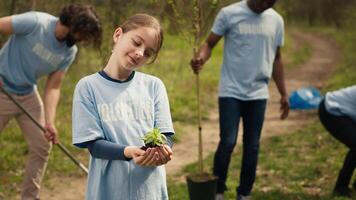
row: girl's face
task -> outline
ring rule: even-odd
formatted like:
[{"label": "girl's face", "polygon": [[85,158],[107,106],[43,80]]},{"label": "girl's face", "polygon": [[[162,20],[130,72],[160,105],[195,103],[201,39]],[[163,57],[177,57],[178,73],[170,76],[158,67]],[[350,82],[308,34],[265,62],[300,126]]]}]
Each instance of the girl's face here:
[{"label": "girl's face", "polygon": [[116,29],[113,38],[115,43],[114,47],[113,54],[117,63],[117,65],[127,70],[133,70],[143,65],[156,53],[158,32],[155,29],[147,27],[136,28],[125,33],[123,33],[121,28]]}]

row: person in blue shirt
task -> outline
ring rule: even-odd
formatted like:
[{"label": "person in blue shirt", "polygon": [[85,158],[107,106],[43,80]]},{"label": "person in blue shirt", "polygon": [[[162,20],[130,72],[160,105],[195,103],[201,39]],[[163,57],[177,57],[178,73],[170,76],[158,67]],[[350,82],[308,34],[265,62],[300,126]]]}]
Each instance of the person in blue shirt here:
[{"label": "person in blue shirt", "polygon": [[[25,173],[21,195],[22,199],[35,199],[39,198],[39,191],[41,182],[47,163],[48,157],[51,147],[51,143],[58,143],[57,130],[55,124],[55,117],[56,109],[60,96],[60,90],[61,84],[66,72],[76,57],[77,51],[77,47],[74,43],[82,41],[90,42],[99,48],[101,37],[101,24],[97,15],[93,7],[89,5],[79,4],[71,4],[64,7],[61,11],[59,17],[56,17],[44,12],[29,12],[0,18],[0,34],[10,35],[9,39],[2,47],[0,51],[0,77],[1,87],[15,98],[47,131],[43,134],[42,131],[4,94],[0,93],[0,130],[1,132],[10,119],[15,118],[21,128],[29,148],[29,153]],[[43,76],[47,76],[43,97],[43,102],[37,90],[36,85],[37,80]]]},{"label": "person in blue shirt", "polygon": [[[89,149],[90,155],[89,172],[86,193],[86,200],[92,200],[102,199],[109,200],[168,200],[166,181],[165,164],[172,159],[172,137],[174,133],[167,94],[163,82],[156,77],[136,71],[140,67],[147,63],[153,63],[163,43],[163,32],[157,19],[147,14],[137,14],[130,17],[119,27],[115,30],[113,36],[114,46],[110,57],[104,69],[94,74],[82,78],[76,86],[74,94],[72,119],[73,125],[73,144],[78,147]],[[141,148],[145,143],[140,139],[147,133],[155,129],[159,129],[168,139],[168,143],[160,146],[147,148],[144,152]]]},{"label": "person in blue shirt", "polygon": [[268,84],[272,75],[281,96],[280,102],[281,106],[281,119],[285,119],[288,115],[289,109],[288,95],[286,91],[284,77],[284,70],[281,55],[281,48],[284,42],[284,23],[282,17],[274,10],[271,7],[275,4],[276,0],[244,0],[222,8],[215,19],[211,32],[206,41],[201,47],[196,57],[191,60],[191,65],[195,73],[199,73],[205,63],[209,58],[213,49],[219,40],[224,36],[224,51],[219,90],[220,141],[214,159],[214,173],[218,178],[217,192],[216,199],[223,199],[223,193],[227,188],[225,183],[231,154],[236,143],[240,118],[242,118],[243,124],[243,153],[240,178],[240,183],[237,189],[237,199],[249,199],[255,178],[258,158],[260,136],[264,118],[267,100],[269,96],[268,89]]},{"label": "person in blue shirt", "polygon": [[[349,188],[349,184],[356,166],[356,85],[344,88],[343,88],[336,91],[328,92],[325,97],[321,102],[319,106],[319,118],[321,122],[328,132],[336,139],[347,147],[350,148],[346,155],[343,165],[339,173],[333,192],[337,196],[342,196],[351,197],[351,191]],[[356,188],[356,182],[352,185]]]}]

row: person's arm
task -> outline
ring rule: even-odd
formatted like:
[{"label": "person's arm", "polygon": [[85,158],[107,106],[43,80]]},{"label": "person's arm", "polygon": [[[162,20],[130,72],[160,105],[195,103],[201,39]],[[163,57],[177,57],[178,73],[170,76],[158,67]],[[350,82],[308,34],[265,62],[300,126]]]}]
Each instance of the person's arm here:
[{"label": "person's arm", "polygon": [[164,132],[166,133],[161,133],[165,135],[167,139],[166,143],[167,144],[161,145],[157,148],[154,149],[158,152],[158,158],[155,162],[155,165],[158,166],[166,164],[172,159],[173,155],[172,146],[173,148],[173,140],[172,136],[175,134],[172,132]]},{"label": "person's arm", "polygon": [[117,160],[128,161],[133,160],[137,164],[143,166],[154,166],[156,161],[158,158],[158,153],[151,148],[150,148],[145,151],[135,146],[126,146],[115,143],[102,139],[97,139],[97,140],[76,144],[75,145],[82,148],[88,148],[90,153],[94,158],[110,160]]},{"label": "person's arm", "polygon": [[[96,140],[95,140],[83,143],[75,144],[77,147],[84,148],[88,148],[89,151],[92,156],[96,158],[111,160],[124,160],[128,161],[132,159],[132,153],[128,153],[128,150],[125,155],[125,149],[127,146],[122,145],[118,144],[102,139],[98,139]],[[171,136],[174,133],[161,133],[167,136],[167,145],[171,148],[173,144],[173,142]]]},{"label": "person's arm", "polygon": [[78,144],[75,145],[82,148],[88,148],[89,151],[92,156],[96,158],[111,160],[123,160],[128,161],[132,159],[132,157],[130,158],[126,157],[124,153],[124,148],[125,150],[126,146],[118,144],[102,139],[99,139],[87,142]]},{"label": "person's arm", "polygon": [[56,109],[59,101],[60,95],[60,89],[63,78],[64,80],[65,73],[64,71],[58,70],[48,75],[48,76],[44,92],[44,98],[45,120],[45,127],[47,131],[45,134],[47,140],[51,141],[55,144],[59,142],[58,141],[57,131],[54,123],[55,119]]},{"label": "person's arm", "polygon": [[191,66],[195,74],[196,73],[197,75],[202,68],[204,64],[210,57],[213,49],[221,38],[222,38],[222,36],[215,34],[212,32],[211,32],[204,44],[201,46],[197,54],[191,61]]},{"label": "person's arm", "polygon": [[288,117],[289,109],[289,105],[288,96],[285,85],[284,70],[281,53],[280,51],[280,47],[278,47],[276,53],[275,59],[273,65],[273,70],[272,75],[277,87],[279,92],[281,96],[280,102],[281,118],[282,119],[284,119]]},{"label": "person's arm", "polygon": [[0,34],[7,35],[9,35],[13,33],[12,21],[12,17],[11,16],[8,16],[0,18]]},{"label": "person's arm", "polygon": [[[75,144],[78,147],[83,148],[87,148],[92,156],[99,159],[116,160],[129,161],[133,159],[136,164],[143,166],[157,166],[165,164],[172,159],[172,155],[173,153],[170,146],[172,143],[158,147],[153,148],[149,148],[145,151],[138,147],[134,146],[126,146],[118,144],[102,139],[98,139],[96,140],[83,143]],[[172,141],[171,136],[166,137],[170,141]]]},{"label": "person's arm", "polygon": [[167,145],[171,148],[172,148],[174,143],[173,140],[172,136],[175,134],[171,132],[164,132],[166,133],[161,133],[164,134],[166,136],[167,140]]}]

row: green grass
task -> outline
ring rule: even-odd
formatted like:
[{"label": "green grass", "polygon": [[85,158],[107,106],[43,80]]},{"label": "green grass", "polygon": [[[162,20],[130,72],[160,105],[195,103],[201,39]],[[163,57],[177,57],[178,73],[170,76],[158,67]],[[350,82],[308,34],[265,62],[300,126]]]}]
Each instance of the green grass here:
[{"label": "green grass", "polygon": [[[327,90],[333,90],[347,86],[356,84],[356,58],[355,54],[356,48],[356,35],[354,29],[345,29],[340,32],[340,31],[334,29],[328,28],[330,29],[323,29],[323,33],[331,36],[337,39],[338,43],[340,43],[342,47],[342,53],[343,51],[342,58],[343,62],[337,67],[335,74],[331,79],[327,88]],[[313,32],[317,30],[312,29]]]},{"label": "green grass", "polygon": [[310,58],[312,52],[310,44],[306,43],[301,43],[302,47],[298,49],[295,51],[291,62],[286,64],[286,68],[289,69],[291,69],[302,64]]},{"label": "green grass", "polygon": [[285,45],[282,49],[282,56],[286,69],[289,70],[294,68],[302,64],[308,60],[311,56],[312,54],[312,50],[311,45],[305,42],[299,43],[297,44],[291,37],[287,32],[285,39]]},{"label": "green grass", "polygon": [[[319,123],[316,122],[306,128],[297,132],[283,136],[270,137],[262,142],[259,158],[259,164],[257,172],[257,178],[254,187],[252,200],[275,200],[279,199],[298,200],[330,200],[343,199],[331,197],[331,191],[336,177],[344,156],[347,149],[326,133]],[[235,189],[238,183],[242,149],[240,144],[232,156],[227,183],[229,189],[225,194],[226,199],[230,200],[235,198]],[[169,180],[169,192],[172,200],[188,199],[188,193],[185,183],[176,183]],[[195,164],[185,167],[185,172],[196,172],[198,166]],[[205,161],[207,168],[211,168],[212,160],[212,154]]]}]

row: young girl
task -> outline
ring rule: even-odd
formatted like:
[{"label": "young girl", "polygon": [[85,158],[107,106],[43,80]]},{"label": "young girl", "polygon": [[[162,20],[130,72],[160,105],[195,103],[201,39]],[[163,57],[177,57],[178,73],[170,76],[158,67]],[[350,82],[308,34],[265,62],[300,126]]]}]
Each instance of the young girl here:
[{"label": "young girl", "polygon": [[[91,154],[86,199],[125,200],[161,200],[168,199],[164,165],[173,157],[171,148],[172,142],[171,137],[174,132],[170,112],[168,99],[165,88],[161,80],[153,76],[134,71],[143,65],[154,61],[162,45],[163,39],[163,34],[160,24],[154,17],[144,14],[136,14],[123,23],[113,34],[114,47],[108,63],[102,71],[83,78],[78,83],[75,90],[73,104],[73,144],[79,147],[88,148]],[[168,144],[153,148],[149,148],[145,151],[139,148],[144,145],[141,139],[147,132],[152,131],[153,128],[157,128],[168,137]]]}]

